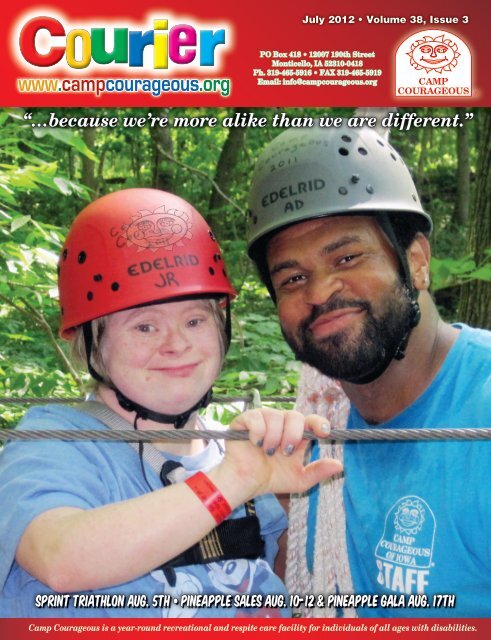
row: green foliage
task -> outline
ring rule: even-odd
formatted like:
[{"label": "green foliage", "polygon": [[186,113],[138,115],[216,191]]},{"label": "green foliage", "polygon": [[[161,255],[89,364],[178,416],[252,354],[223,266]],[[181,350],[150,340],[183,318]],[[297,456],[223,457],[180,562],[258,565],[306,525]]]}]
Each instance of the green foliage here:
[{"label": "green foliage", "polygon": [[[24,206],[28,201],[46,198],[47,193],[54,203],[62,197],[87,194],[85,188],[60,171],[52,141],[61,137],[45,134],[43,142],[32,141],[30,127],[23,121],[21,112],[5,110],[2,114],[2,140],[0,150],[0,396],[11,397],[28,395],[36,397],[73,395],[76,391],[77,379],[70,375],[70,368],[55,337],[58,323],[56,265],[65,230],[55,225],[40,220],[38,202],[34,207]],[[61,138],[64,145],[76,148],[79,153],[89,153],[88,149],[76,142],[77,133],[68,131]],[[19,416],[19,408],[7,405],[1,415],[8,423]]]},{"label": "green foliage", "polygon": [[[216,393],[229,396],[250,395],[255,388],[263,395],[295,395],[299,367],[281,335],[274,308],[265,289],[258,280],[245,251],[245,213],[253,165],[262,147],[281,131],[271,128],[247,130],[225,204],[211,211],[209,206],[217,164],[229,131],[223,128],[169,129],[167,156],[159,132],[144,128],[99,129],[89,137],[86,131],[31,126],[33,121],[23,119],[23,110],[4,110],[0,112],[0,348],[0,397],[78,396],[83,382],[68,361],[64,344],[57,338],[58,316],[56,281],[57,257],[66,231],[78,211],[93,197],[118,189],[139,186],[154,186],[156,173],[161,170],[170,178],[173,190],[204,214],[220,238],[229,272],[240,297],[233,303],[233,339],[223,372],[216,385]],[[436,251],[432,266],[433,291],[440,292],[474,278],[490,279],[490,253],[484,264],[476,265],[465,253],[466,228],[452,222],[455,187],[455,130],[432,130],[426,143],[421,129],[408,132],[392,131],[391,143],[402,153],[415,175],[418,171],[422,201],[436,223],[432,244]],[[291,116],[350,116],[353,109],[280,109]],[[165,112],[168,116],[216,116],[219,120],[232,113],[232,109],[182,109]],[[98,116],[147,116],[148,109],[99,109]],[[225,422],[242,407],[239,403],[209,409]],[[20,407],[0,404],[0,416],[10,425],[19,417]],[[475,171],[476,119],[471,122],[471,171]],[[34,121],[47,121],[50,109],[34,111]],[[253,109],[271,121],[276,109]],[[66,115],[77,116],[86,114],[83,109],[69,109]],[[92,173],[94,184],[84,183],[88,167]],[[454,110],[435,109],[433,115],[443,115]]]},{"label": "green foliage", "polygon": [[258,387],[263,395],[285,395],[292,394],[295,388],[298,370],[297,363],[293,361],[291,352],[281,335],[277,320],[258,313],[244,313],[235,323],[235,332],[237,336],[234,340],[227,361],[227,369],[221,377],[216,388],[223,387],[224,392],[249,390]]},{"label": "green foliage", "polygon": [[477,266],[471,256],[465,256],[457,259],[453,258],[432,258],[431,266],[432,280],[432,290],[435,292],[445,288],[458,286],[471,280],[479,280],[491,282],[491,248],[485,252],[485,260],[481,265]]}]

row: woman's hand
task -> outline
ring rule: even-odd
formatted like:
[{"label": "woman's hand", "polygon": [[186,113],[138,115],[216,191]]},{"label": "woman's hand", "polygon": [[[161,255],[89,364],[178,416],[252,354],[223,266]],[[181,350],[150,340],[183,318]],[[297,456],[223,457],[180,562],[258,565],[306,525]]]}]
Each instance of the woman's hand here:
[{"label": "woman's hand", "polygon": [[330,428],[326,420],[319,416],[313,415],[306,417],[297,411],[287,411],[266,408],[250,410],[242,414],[231,423],[230,430],[248,431],[249,439],[242,441],[227,440],[226,445],[226,456],[220,466],[232,476],[236,475],[236,480],[253,497],[265,493],[292,493],[303,492],[319,482],[342,471],[342,464],[338,461],[326,458],[304,465],[305,454],[309,441],[303,438],[304,431],[309,431],[322,438],[328,435]]},{"label": "woman's hand", "polygon": [[[29,573],[55,590],[63,593],[108,587],[130,581],[154,569],[191,546],[217,525],[214,518],[202,500],[183,482],[133,498],[95,508],[58,507],[44,512],[31,521],[20,540],[16,555],[18,563]],[[318,482],[343,470],[338,460],[322,459],[304,466],[305,451],[309,441],[301,439],[305,428],[320,438],[328,434],[326,420],[317,416],[305,417],[298,412],[261,409],[246,412],[232,422],[231,429],[248,432],[249,440],[227,441],[226,454],[222,462],[206,473],[233,509],[252,497],[265,493],[288,493],[305,491]]]}]

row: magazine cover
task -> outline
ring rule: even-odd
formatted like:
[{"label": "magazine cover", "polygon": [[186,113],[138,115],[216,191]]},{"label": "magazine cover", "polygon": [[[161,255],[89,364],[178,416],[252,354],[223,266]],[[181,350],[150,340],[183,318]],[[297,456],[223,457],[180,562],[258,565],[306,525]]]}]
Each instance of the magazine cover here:
[{"label": "magazine cover", "polygon": [[490,92],[486,5],[476,2],[352,2],[174,2],[106,3],[20,0],[2,7],[0,139],[0,634],[12,640],[175,637],[288,638],[486,638],[491,630],[491,332]]}]

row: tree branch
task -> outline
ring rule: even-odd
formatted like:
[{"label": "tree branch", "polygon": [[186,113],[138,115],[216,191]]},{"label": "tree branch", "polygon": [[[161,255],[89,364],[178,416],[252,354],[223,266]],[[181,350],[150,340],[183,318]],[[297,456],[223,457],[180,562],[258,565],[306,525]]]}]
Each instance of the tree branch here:
[{"label": "tree branch", "polygon": [[159,143],[158,147],[159,151],[169,160],[175,163],[179,166],[191,172],[201,176],[207,179],[224,200],[228,202],[233,207],[244,216],[246,215],[246,211],[233,200],[225,194],[215,180],[204,171],[191,166],[178,160],[163,149],[163,148]]},{"label": "tree branch", "polygon": [[82,386],[82,382],[77,372],[68,359],[58,343],[56,338],[49,324],[43,315],[24,299],[20,297],[20,300],[25,307],[18,304],[4,295],[0,293],[0,299],[20,313],[26,316],[37,324],[46,334],[50,343],[54,349],[57,356],[65,368],[70,374],[79,388]]}]

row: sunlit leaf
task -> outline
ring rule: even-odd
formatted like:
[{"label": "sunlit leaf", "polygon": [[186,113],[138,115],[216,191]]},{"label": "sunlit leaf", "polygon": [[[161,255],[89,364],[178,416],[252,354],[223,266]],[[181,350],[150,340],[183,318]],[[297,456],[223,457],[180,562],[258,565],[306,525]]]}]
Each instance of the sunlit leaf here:
[{"label": "sunlit leaf", "polygon": [[16,218],[12,221],[11,227],[11,231],[12,233],[26,224],[31,220],[31,216],[27,215]]}]

